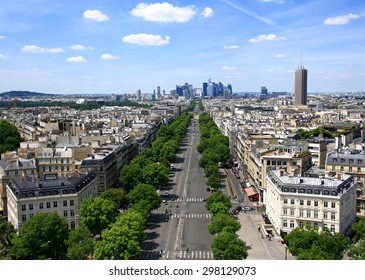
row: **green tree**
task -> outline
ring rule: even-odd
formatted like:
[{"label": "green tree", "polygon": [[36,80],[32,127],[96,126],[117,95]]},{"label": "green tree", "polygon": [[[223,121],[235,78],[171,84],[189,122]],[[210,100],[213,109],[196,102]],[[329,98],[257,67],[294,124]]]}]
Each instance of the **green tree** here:
[{"label": "green tree", "polygon": [[38,213],[21,226],[21,235],[14,239],[14,245],[11,251],[14,259],[46,259],[50,258],[55,259],[59,259],[64,258],[67,250],[67,247],[65,243],[68,237],[68,225],[67,221],[64,217],[60,217],[57,213]]},{"label": "green tree", "polygon": [[141,167],[133,161],[130,164],[123,167],[121,173],[119,180],[120,183],[125,191],[128,191],[132,189],[142,181],[142,178]]},{"label": "green tree", "polygon": [[102,230],[106,229],[111,223],[115,221],[115,219],[118,214],[117,207],[114,203],[109,200],[99,197],[95,198],[90,196],[89,198],[81,203],[80,212],[80,216],[82,225],[84,225],[90,230],[93,235],[101,234]]},{"label": "green tree", "polygon": [[12,239],[16,234],[16,232],[13,226],[10,222],[6,221],[4,217],[0,215],[0,260],[3,259],[9,259],[11,258],[10,253],[11,248],[13,244],[12,243]]},{"label": "green tree", "polygon": [[297,228],[292,231],[284,237],[284,239],[288,246],[289,251],[295,256],[297,256],[297,259],[308,260],[338,260],[343,258],[344,251],[348,248],[349,244],[349,239],[342,234],[338,233],[332,233],[327,230],[325,230],[320,233],[312,228],[308,227],[304,228]]},{"label": "green tree", "polygon": [[142,214],[134,210],[130,209],[118,216],[118,218],[112,226],[102,234],[102,240],[95,244],[94,258],[101,260],[101,259],[108,260],[112,259],[117,260],[129,260],[134,259],[140,254],[140,244],[145,238],[144,230],[146,222]]},{"label": "green tree", "polygon": [[92,235],[88,228],[85,226],[81,226],[76,229],[72,231],[70,231],[69,236],[65,243],[68,246],[67,255],[68,258],[74,260],[85,260],[89,258],[89,257],[93,255],[94,247],[94,241],[92,237]]},{"label": "green tree", "polygon": [[359,221],[352,224],[352,229],[355,234],[354,236],[354,240],[357,241],[363,239],[365,239],[365,218],[363,218],[359,220]]},{"label": "green tree", "polygon": [[102,193],[98,196],[100,197],[111,201],[116,205],[117,209],[123,209],[127,207],[129,203],[126,193],[125,194],[124,190],[115,188],[112,188]]},{"label": "green tree", "polygon": [[129,200],[132,204],[139,203],[137,202],[145,204],[144,208],[148,209],[148,211],[151,211],[156,209],[160,207],[161,201],[161,197],[158,195],[154,186],[145,184],[144,183],[140,183],[129,193],[128,194],[128,198]]},{"label": "green tree", "polygon": [[365,239],[363,239],[359,241],[355,244],[352,244],[349,249],[348,255],[353,259],[356,260],[365,260]]},{"label": "green tree", "polygon": [[232,208],[231,207],[231,205],[230,198],[221,191],[219,190],[215,192],[208,197],[206,203],[206,208],[207,208],[209,212],[211,208],[214,203],[220,202],[228,209]]},{"label": "green tree", "polygon": [[220,180],[217,174],[212,174],[208,179],[206,184],[211,187],[215,189],[219,188],[220,184]]},{"label": "green tree", "polygon": [[21,141],[21,138],[16,126],[5,120],[0,120],[0,153],[3,153],[7,151],[12,151],[17,149],[18,148]]},{"label": "green tree", "polygon": [[215,202],[210,205],[209,212],[214,216],[220,214],[227,214],[229,209],[222,201],[218,201],[220,202]]},{"label": "green tree", "polygon": [[213,163],[215,164],[210,164],[206,165],[205,169],[204,167],[205,175],[208,178],[210,178],[210,176],[215,175],[217,178],[218,174],[218,168],[217,164]]},{"label": "green tree", "polygon": [[210,224],[208,226],[209,233],[213,235],[219,233],[223,231],[234,233],[238,231],[241,227],[240,223],[237,221],[232,217],[225,213],[219,213],[215,215],[214,215],[212,219]]},{"label": "green tree", "polygon": [[234,233],[224,231],[214,238],[211,247],[214,259],[219,260],[239,260],[246,259],[248,255],[245,242],[237,238]]},{"label": "green tree", "polygon": [[148,164],[144,167],[142,171],[143,181],[145,183],[154,186],[156,189],[162,186],[166,186],[169,181],[169,170],[165,165],[153,162],[153,163]]}]

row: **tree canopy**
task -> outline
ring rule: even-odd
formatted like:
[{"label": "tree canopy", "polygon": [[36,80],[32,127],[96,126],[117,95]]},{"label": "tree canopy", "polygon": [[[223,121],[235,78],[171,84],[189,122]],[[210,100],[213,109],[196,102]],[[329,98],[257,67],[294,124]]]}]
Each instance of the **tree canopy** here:
[{"label": "tree canopy", "polygon": [[67,221],[64,217],[60,217],[57,213],[38,213],[26,222],[25,222],[21,228],[21,235],[14,239],[14,245],[12,248],[12,256],[16,259],[31,259],[35,260],[42,259],[59,259],[64,258],[67,248],[65,242],[68,237],[68,226]]},{"label": "tree canopy", "polygon": [[348,248],[349,244],[349,239],[342,234],[338,233],[332,233],[327,230],[321,231],[320,233],[316,230],[310,227],[302,228],[298,227],[293,230],[288,234],[284,238],[290,252],[300,260],[339,260],[343,258],[344,251]]},{"label": "tree canopy", "polygon": [[7,151],[12,151],[17,149],[18,148],[21,141],[21,138],[16,126],[5,120],[0,120],[0,153],[3,153]]},{"label": "tree canopy", "polygon": [[215,260],[239,260],[246,259],[248,255],[245,242],[236,237],[234,233],[224,231],[217,236],[213,239],[212,248],[212,252]]},{"label": "tree canopy", "polygon": [[99,234],[109,226],[113,222],[114,222],[118,214],[117,208],[116,204],[107,199],[101,197],[93,198],[95,197],[90,197],[81,203],[80,212],[81,224],[86,226],[90,231],[94,235]]}]

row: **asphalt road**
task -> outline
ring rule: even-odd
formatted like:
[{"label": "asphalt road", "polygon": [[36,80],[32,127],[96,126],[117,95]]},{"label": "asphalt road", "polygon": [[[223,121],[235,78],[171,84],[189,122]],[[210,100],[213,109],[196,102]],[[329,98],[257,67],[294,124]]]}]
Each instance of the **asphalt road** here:
[{"label": "asphalt road", "polygon": [[176,259],[213,259],[211,248],[212,237],[208,231],[208,225],[211,219],[211,214],[209,214],[205,207],[205,200],[209,195],[206,189],[204,173],[202,168],[199,167],[198,162],[200,155],[197,151],[197,146],[200,141],[199,129],[197,120],[192,120],[177,156],[174,164],[175,168],[171,170],[170,175],[171,182],[168,186],[161,190],[161,196],[168,190],[167,202],[162,204],[161,207],[153,212],[149,227],[146,231],[147,236],[146,240],[142,245],[142,249],[140,259],[167,259],[171,260]]}]

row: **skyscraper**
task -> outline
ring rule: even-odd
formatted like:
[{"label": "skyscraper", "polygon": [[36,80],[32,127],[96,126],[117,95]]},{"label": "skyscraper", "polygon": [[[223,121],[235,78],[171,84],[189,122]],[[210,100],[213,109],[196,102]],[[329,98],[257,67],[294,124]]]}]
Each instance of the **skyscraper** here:
[{"label": "skyscraper", "polygon": [[300,68],[295,71],[295,84],[294,101],[294,105],[307,105],[307,69],[304,69],[302,65]]}]

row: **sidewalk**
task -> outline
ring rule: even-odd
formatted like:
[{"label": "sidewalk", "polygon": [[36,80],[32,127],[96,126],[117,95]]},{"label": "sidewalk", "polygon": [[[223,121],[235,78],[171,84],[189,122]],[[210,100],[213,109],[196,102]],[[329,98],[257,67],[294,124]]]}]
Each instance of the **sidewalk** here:
[{"label": "sidewalk", "polygon": [[255,211],[245,212],[240,213],[237,218],[241,225],[241,229],[237,233],[238,237],[242,240],[246,242],[246,245],[248,253],[249,254],[247,258],[249,260],[294,260],[295,258],[287,251],[285,246],[281,242],[281,237],[277,235],[273,236],[270,241],[265,235],[262,239],[261,234],[258,230],[259,225],[265,223],[261,215],[262,214]]}]

